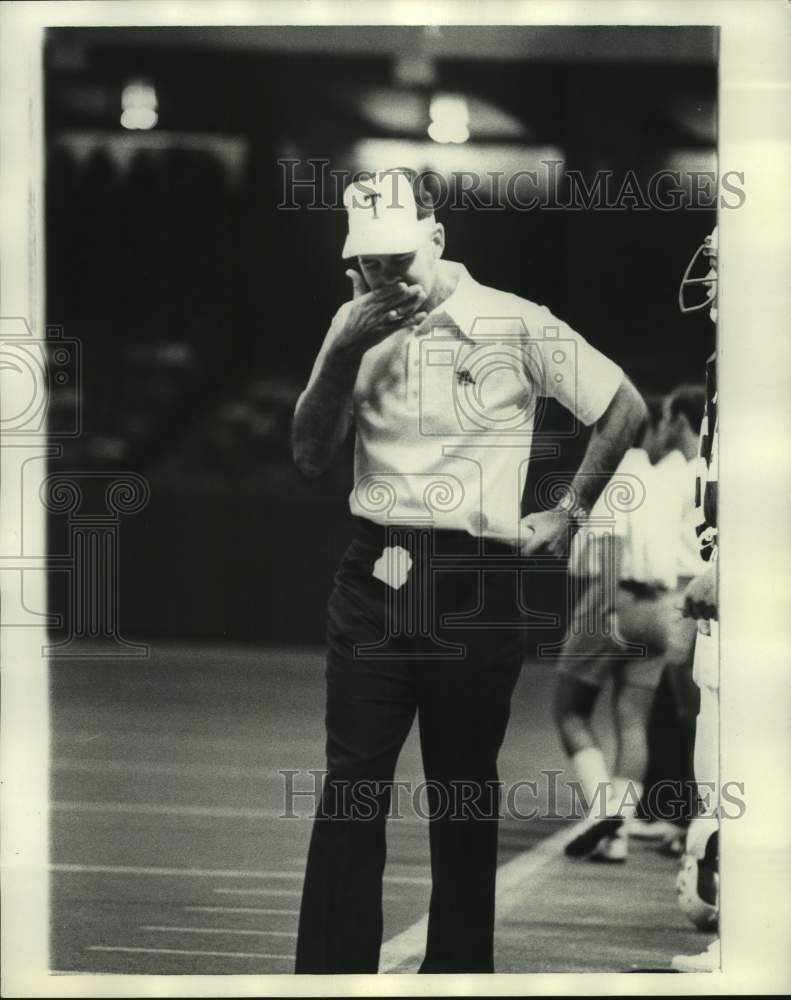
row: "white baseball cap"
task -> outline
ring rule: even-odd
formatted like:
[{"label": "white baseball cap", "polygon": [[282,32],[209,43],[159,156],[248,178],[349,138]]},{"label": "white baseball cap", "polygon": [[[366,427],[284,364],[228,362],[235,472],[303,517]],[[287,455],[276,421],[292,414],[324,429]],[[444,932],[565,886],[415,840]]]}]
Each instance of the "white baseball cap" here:
[{"label": "white baseball cap", "polygon": [[344,193],[344,206],[348,213],[348,233],[342,252],[343,258],[369,254],[374,255],[400,254],[415,251],[423,242],[437,221],[433,215],[419,220],[411,179],[406,174],[396,170],[386,170],[349,184]]}]

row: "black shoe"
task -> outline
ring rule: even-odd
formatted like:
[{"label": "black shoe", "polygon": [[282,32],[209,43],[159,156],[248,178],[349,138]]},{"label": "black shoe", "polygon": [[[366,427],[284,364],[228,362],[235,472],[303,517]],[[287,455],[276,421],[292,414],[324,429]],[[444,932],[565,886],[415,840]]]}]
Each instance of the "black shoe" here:
[{"label": "black shoe", "polygon": [[579,835],[567,844],[565,848],[565,855],[569,857],[584,857],[590,854],[603,838],[612,836],[624,823],[623,817],[610,817],[595,822],[582,831]]}]

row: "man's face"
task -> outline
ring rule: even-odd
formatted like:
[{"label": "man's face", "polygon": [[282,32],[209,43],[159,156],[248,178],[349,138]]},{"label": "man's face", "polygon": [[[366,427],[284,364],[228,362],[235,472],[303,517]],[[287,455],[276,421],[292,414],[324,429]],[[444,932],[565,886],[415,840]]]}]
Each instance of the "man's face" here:
[{"label": "man's face", "polygon": [[368,286],[371,290],[402,281],[409,285],[420,284],[428,297],[431,293],[437,278],[437,262],[441,256],[444,245],[442,227],[438,225],[415,252],[391,255],[365,255],[358,258],[361,271]]}]

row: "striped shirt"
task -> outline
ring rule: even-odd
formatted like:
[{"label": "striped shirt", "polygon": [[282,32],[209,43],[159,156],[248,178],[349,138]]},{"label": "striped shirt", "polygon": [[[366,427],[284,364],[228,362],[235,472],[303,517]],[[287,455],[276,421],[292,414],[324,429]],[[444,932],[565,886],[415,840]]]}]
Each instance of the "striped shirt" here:
[{"label": "striped shirt", "polygon": [[706,373],[706,401],[701,429],[697,477],[695,491],[695,505],[698,516],[696,530],[701,547],[701,554],[704,560],[710,561],[718,543],[717,509],[718,505],[718,397],[716,379],[716,352],[707,360]]}]

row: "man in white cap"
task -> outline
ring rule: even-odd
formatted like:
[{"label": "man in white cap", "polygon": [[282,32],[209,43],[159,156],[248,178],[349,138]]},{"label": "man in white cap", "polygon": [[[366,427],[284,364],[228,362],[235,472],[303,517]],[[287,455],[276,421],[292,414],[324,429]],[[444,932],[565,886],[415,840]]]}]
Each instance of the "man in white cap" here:
[{"label": "man in white cap", "polygon": [[[432,885],[423,973],[492,972],[498,801],[497,760],[522,659],[519,584],[527,555],[558,556],[615,469],[645,416],[644,403],[620,369],[543,306],[477,283],[462,265],[442,260],[446,237],[421,177],[400,168],[357,181],[344,193],[350,231],[342,255],[357,258],[359,271],[349,270],[354,296],[336,312],[295,412],[292,445],[296,465],[309,477],[326,470],[353,425],[357,436],[350,506],[359,530],[341,562],[328,605],[327,709],[327,771],[312,834],[300,913],[296,963],[297,973],[376,973],[382,938],[382,881],[385,862],[385,825],[398,755],[417,713],[428,797]],[[572,486],[552,495],[551,508],[521,516],[521,504],[532,441],[535,410],[545,396],[553,396],[594,431]]]}]

